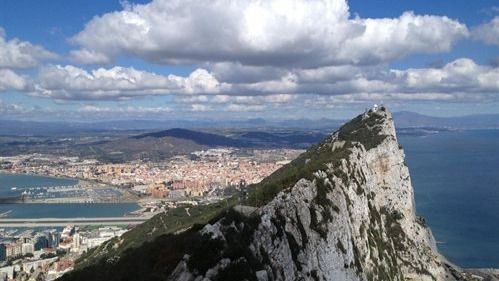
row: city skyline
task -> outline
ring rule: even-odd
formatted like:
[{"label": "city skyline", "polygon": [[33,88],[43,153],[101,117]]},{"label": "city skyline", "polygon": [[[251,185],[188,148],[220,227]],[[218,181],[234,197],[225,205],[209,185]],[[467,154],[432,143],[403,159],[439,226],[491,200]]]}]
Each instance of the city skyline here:
[{"label": "city skyline", "polygon": [[374,103],[383,103],[393,111],[408,110],[435,116],[455,116],[480,113],[499,113],[499,6],[493,1],[441,1],[437,4],[423,1],[335,1],[182,1],[87,1],[36,3],[30,1],[0,2],[0,113],[4,119],[61,120],[172,119],[241,119],[259,117],[271,119],[322,118],[345,119]]}]

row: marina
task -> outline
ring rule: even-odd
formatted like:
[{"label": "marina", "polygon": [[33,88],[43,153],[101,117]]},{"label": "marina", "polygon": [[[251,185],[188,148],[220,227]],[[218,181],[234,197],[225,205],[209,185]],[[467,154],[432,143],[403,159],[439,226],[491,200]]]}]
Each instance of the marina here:
[{"label": "marina", "polygon": [[13,219],[66,218],[87,218],[110,217],[123,217],[141,208],[137,203],[132,200],[126,202],[122,200],[123,194],[115,188],[103,185],[69,179],[49,177],[25,174],[12,174],[0,173],[0,219],[8,218]]},{"label": "marina", "polygon": [[[0,203],[106,203],[135,202],[135,196],[111,186],[99,183],[86,181],[47,177],[43,177],[35,175],[13,174],[0,174]],[[33,182],[40,182],[40,186],[36,186]]]}]

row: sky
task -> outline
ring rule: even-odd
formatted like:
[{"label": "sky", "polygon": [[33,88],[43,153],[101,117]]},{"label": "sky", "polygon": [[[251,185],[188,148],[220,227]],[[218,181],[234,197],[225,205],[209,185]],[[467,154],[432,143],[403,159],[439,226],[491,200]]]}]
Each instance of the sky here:
[{"label": "sky", "polygon": [[244,119],[256,117],[270,119],[334,118],[341,119],[353,116],[376,103],[386,105],[393,111],[412,111],[435,116],[456,116],[472,114],[499,113],[499,3],[495,1],[444,0],[440,1],[420,0],[350,0],[180,0],[122,1],[80,0],[70,1],[0,0],[0,119],[90,121],[129,119]]}]

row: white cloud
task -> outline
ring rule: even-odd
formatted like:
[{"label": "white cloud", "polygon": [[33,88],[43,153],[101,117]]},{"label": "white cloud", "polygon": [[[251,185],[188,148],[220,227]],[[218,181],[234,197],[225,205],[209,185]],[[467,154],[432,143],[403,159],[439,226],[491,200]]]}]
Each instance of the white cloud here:
[{"label": "white cloud", "polygon": [[120,100],[149,95],[173,95],[175,103],[192,105],[192,111],[210,111],[215,106],[234,104],[239,106],[260,105],[282,105],[296,103],[298,96],[344,96],[348,101],[356,97],[360,100],[370,99],[385,100],[399,99],[404,100],[456,100],[499,99],[499,67],[477,64],[472,59],[462,58],[449,63],[440,68],[413,68],[404,70],[390,69],[380,66],[369,67],[351,66],[332,66],[309,69],[282,70],[282,76],[273,80],[250,83],[227,83],[217,80],[213,74],[203,69],[197,69],[186,77],[171,75],[161,75],[132,68],[115,67],[108,69],[101,68],[89,71],[72,66],[49,66],[42,68],[33,85],[26,86],[21,83],[16,88],[33,89],[31,94],[62,100],[90,100],[95,99]]},{"label": "white cloud", "polygon": [[268,1],[246,0],[239,1],[221,0],[155,0],[145,5],[127,5],[123,11],[109,13],[93,18],[80,33],[76,34],[71,40],[82,48],[71,53],[76,61],[92,63],[112,61],[116,56],[123,54],[138,57],[155,63],[218,62],[238,62],[243,65],[262,65],[308,67],[347,64],[375,64],[403,57],[415,53],[430,53],[448,51],[455,41],[468,36],[467,27],[446,17],[417,15],[408,12],[395,19],[373,19],[351,18],[346,0],[272,0]]},{"label": "white cloud", "polygon": [[224,81],[228,83],[252,83],[271,80],[280,79],[280,77],[287,73],[288,70],[284,68],[264,66],[253,66],[243,65],[237,62],[236,63],[228,62],[223,62],[219,63],[216,63],[209,65],[210,69],[213,73],[215,77],[221,81]]},{"label": "white cloud", "polygon": [[264,111],[266,107],[263,105],[245,105],[235,104],[231,104],[227,106],[227,111],[234,112],[259,112]]},{"label": "white cloud", "polygon": [[77,63],[84,64],[107,64],[111,63],[111,61],[108,56],[104,55],[106,54],[98,53],[93,50],[88,50],[85,49],[81,50],[74,50],[70,52],[70,57],[72,61]]},{"label": "white cloud", "polygon": [[172,112],[172,109],[168,107],[155,107],[133,106],[109,107],[105,107],[93,105],[84,105],[78,109],[78,112],[83,113],[111,113],[134,114],[152,114],[167,113]]},{"label": "white cloud", "polygon": [[211,111],[213,110],[211,106],[204,104],[191,104],[191,111],[196,112],[206,112]]},{"label": "white cloud", "polygon": [[288,94],[277,94],[273,95],[269,95],[264,97],[264,101],[267,103],[272,103],[276,104],[287,103],[293,101],[296,97],[296,96]]},{"label": "white cloud", "polygon": [[[351,16],[346,0],[240,0],[154,0],[148,4],[138,5],[122,2],[123,10],[95,17],[87,23],[82,31],[70,39],[76,48],[68,54],[74,63],[112,65],[116,58],[123,56],[142,59],[159,64],[190,64],[200,66],[187,76],[159,74],[130,67],[110,66],[92,69],[69,65],[45,65],[31,78],[18,69],[35,67],[45,60],[58,57],[40,46],[17,39],[7,39],[4,30],[0,28],[0,91],[16,90],[58,101],[83,100],[109,100],[116,101],[155,95],[172,95],[171,104],[165,107],[115,106],[83,105],[75,113],[88,114],[146,114],[167,113],[173,110],[187,112],[259,112],[277,108],[285,110],[304,106],[319,105],[329,108],[344,104],[397,100],[402,101],[499,101],[499,65],[480,65],[469,59],[463,58],[438,67],[399,69],[391,69],[387,66],[394,60],[418,53],[448,52],[456,41],[470,36],[466,26],[445,16],[417,15],[410,11],[394,18],[363,18]],[[489,22],[472,29],[472,38],[490,44],[499,45],[499,15]]]},{"label": "white cloud", "polygon": [[173,75],[163,75],[137,70],[133,68],[115,67],[109,69],[101,68],[89,72],[81,68],[69,65],[65,66],[54,65],[41,68],[34,87],[33,95],[58,99],[79,99],[83,100],[98,99],[119,99],[149,95],[182,94],[207,94],[217,93],[229,86],[219,82],[207,71],[203,69],[197,69],[191,73],[188,77],[184,77]]},{"label": "white cloud", "polygon": [[53,53],[48,51],[41,46],[35,45],[25,41],[20,41],[19,39],[15,39],[7,40],[5,32],[0,26],[0,68],[8,68],[12,69],[17,68],[29,68],[37,66],[41,60],[54,59],[58,57],[57,55]]},{"label": "white cloud", "polygon": [[480,25],[472,30],[472,35],[474,39],[482,41],[488,44],[495,45],[499,45],[499,16],[495,16],[490,22]]},{"label": "white cloud", "polygon": [[379,62],[384,62],[416,53],[436,53],[449,51],[456,40],[468,36],[468,30],[465,26],[447,17],[424,15],[416,15],[412,12],[405,12],[399,18],[389,19],[356,19],[352,21],[362,25],[365,29],[361,36],[354,36],[346,40],[337,55],[340,60],[345,61],[349,61],[355,64],[373,64]]},{"label": "white cloud", "polygon": [[296,99],[297,95],[287,94],[274,94],[270,95],[245,96],[231,95],[213,95],[181,96],[176,96],[175,102],[182,104],[189,104],[193,103],[200,104],[209,104],[213,105],[228,104],[249,105],[282,104],[288,103]]},{"label": "white cloud", "polygon": [[0,101],[0,116],[5,117],[11,117],[15,116],[20,117],[25,117],[28,115],[32,115],[42,111],[44,111],[44,113],[52,113],[52,111],[46,109],[44,110],[40,110],[40,108],[35,107],[31,106],[27,106],[22,104],[16,103],[7,103],[1,100]]},{"label": "white cloud", "polygon": [[476,64],[473,60],[462,58],[446,64],[443,68],[423,69],[410,69],[403,71],[394,71],[398,80],[402,81],[400,88],[410,93],[412,92],[455,93],[466,93],[470,96],[476,93],[487,93],[499,95],[499,68],[495,67],[480,65]]},{"label": "white cloud", "polygon": [[[174,110],[170,107],[166,106],[162,107],[134,106],[129,105],[113,106],[102,106],[91,104],[83,105],[77,109],[77,113],[84,114],[93,114],[102,115],[119,114],[128,116],[163,115],[174,112],[176,113],[197,112],[210,112],[215,111],[220,112],[224,111],[231,112],[258,112],[262,111],[267,107],[264,105],[253,105],[232,103],[226,104],[199,104],[195,103],[187,107],[178,107]],[[8,105],[11,107],[14,105]]]},{"label": "white cloud", "polygon": [[[477,64],[472,59],[462,58],[451,62],[440,68],[413,68],[405,70],[390,69],[378,67],[373,68],[342,66],[344,67],[328,67],[304,70],[295,70],[294,74],[293,87],[284,92],[288,94],[335,96],[334,100],[339,101],[343,98],[362,100],[394,100],[398,99],[407,100],[411,99],[418,100],[482,100],[494,99],[499,101],[499,67]],[[287,87],[288,82],[284,80],[283,85],[274,87],[280,90]],[[259,90],[266,94],[268,89],[260,86]],[[232,89],[240,89],[239,85],[232,85]],[[350,77],[344,76],[345,71]],[[248,86],[243,84],[243,88]]]},{"label": "white cloud", "polygon": [[24,90],[27,86],[28,84],[25,78],[17,74],[13,71],[8,69],[1,69],[0,67],[0,91],[9,90]]},{"label": "white cloud", "polygon": [[280,79],[259,82],[251,83],[245,83],[239,84],[236,90],[247,93],[285,93],[296,92],[298,85],[298,78],[295,73],[289,72],[279,78]]}]

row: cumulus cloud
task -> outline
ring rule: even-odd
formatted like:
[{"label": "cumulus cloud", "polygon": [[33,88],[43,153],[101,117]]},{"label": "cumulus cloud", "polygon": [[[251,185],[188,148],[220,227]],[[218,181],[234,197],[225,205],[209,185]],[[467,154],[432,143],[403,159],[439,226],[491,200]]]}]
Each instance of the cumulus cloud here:
[{"label": "cumulus cloud", "polygon": [[92,114],[102,116],[108,116],[112,114],[118,114],[121,116],[152,116],[150,115],[165,116],[172,112],[179,113],[196,113],[211,112],[215,111],[220,112],[259,112],[264,110],[266,106],[262,104],[255,104],[251,105],[247,104],[229,103],[225,104],[207,103],[202,104],[198,103],[194,103],[187,106],[178,107],[174,110],[168,106],[159,107],[141,106],[122,105],[114,106],[105,106],[90,104],[83,105],[76,110],[76,113],[81,115]]},{"label": "cumulus cloud", "polygon": [[273,80],[258,81],[253,83],[226,83],[215,78],[216,74],[203,69],[197,69],[188,76],[162,75],[130,68],[114,67],[109,69],[101,68],[89,71],[72,66],[49,66],[42,68],[34,83],[27,87],[19,83],[18,88],[30,88],[33,95],[63,100],[90,100],[95,99],[118,100],[141,96],[156,95],[173,95],[178,104],[192,104],[192,111],[208,111],[213,109],[207,105],[224,104],[248,105],[285,104],[296,102],[298,96],[343,96],[349,100],[357,96],[359,100],[373,99],[434,100],[499,99],[499,68],[492,65],[480,65],[469,59],[462,57],[441,67],[419,68],[412,68],[404,70],[392,69],[380,66],[365,67],[355,66],[330,66],[311,69],[297,69],[285,70]]},{"label": "cumulus cloud", "polygon": [[133,106],[109,107],[105,107],[93,105],[84,105],[78,109],[78,112],[83,113],[103,113],[110,114],[108,113],[123,114],[152,114],[167,113],[172,112],[172,109],[168,107],[155,107]]},{"label": "cumulus cloud", "polygon": [[83,64],[107,64],[111,63],[111,62],[110,58],[106,55],[101,53],[97,53],[96,51],[83,49],[84,50],[72,50],[70,53],[70,57],[73,62]]},{"label": "cumulus cloud", "polygon": [[490,22],[480,25],[472,30],[472,34],[474,39],[482,41],[488,44],[494,45],[498,45],[499,47],[499,16],[495,16]]},{"label": "cumulus cloud", "polygon": [[462,58],[446,64],[443,68],[423,69],[410,69],[403,71],[392,71],[395,75],[397,80],[401,80],[403,82],[399,88],[409,93],[413,92],[460,93],[469,93],[467,94],[477,93],[499,95],[499,68],[490,66],[478,65],[473,60]]},{"label": "cumulus cloud", "polygon": [[228,83],[253,83],[257,82],[273,80],[278,79],[285,74],[288,70],[284,68],[267,66],[253,66],[243,65],[237,62],[222,62],[220,63],[216,63],[209,65],[210,68],[215,77],[221,81],[224,81]]},{"label": "cumulus cloud", "polygon": [[244,96],[232,95],[213,95],[181,96],[176,96],[175,102],[182,104],[190,104],[194,103],[199,104],[236,104],[244,106],[247,105],[259,105],[272,104],[276,105],[281,104],[285,104],[291,102],[297,98],[297,95],[291,94],[273,94],[271,95]]},{"label": "cumulus cloud", "polygon": [[349,61],[355,64],[370,64],[392,60],[416,53],[436,53],[450,50],[454,42],[458,39],[468,36],[468,31],[466,27],[458,22],[445,17],[425,15],[416,15],[412,12],[405,12],[399,18],[389,19],[356,19],[352,21],[359,24],[364,27],[364,31],[361,36],[354,36],[345,41],[343,47],[339,51],[338,57],[344,61]]},{"label": "cumulus cloud", "polygon": [[[58,99],[107,99],[116,100],[139,95],[172,95],[165,106],[136,106],[128,102],[108,106],[89,104],[81,107],[74,113],[80,116],[107,116],[119,114],[123,116],[165,116],[171,112],[189,114],[246,113],[250,115],[255,112],[279,112],[283,114],[290,112],[322,111],[347,106],[355,106],[361,108],[367,103],[381,103],[418,101],[425,102],[499,102],[499,67],[478,64],[471,59],[461,58],[439,67],[421,68],[412,68],[403,70],[378,67],[369,68],[361,67],[348,68],[352,76],[348,77],[340,74],[346,66],[316,68],[304,70],[296,69],[284,73],[282,77],[293,77],[293,86],[285,92],[272,92],[271,87],[255,90],[256,86],[245,92],[250,83],[226,84],[215,93],[188,94],[199,87],[187,86],[186,80],[199,75],[190,75],[186,77],[171,77],[127,68],[115,69],[100,69],[89,71],[67,66],[50,66],[56,69],[68,71],[72,75],[57,76],[40,74],[35,80],[35,84],[26,88],[35,89],[41,85],[48,86],[54,94],[47,96]],[[13,105],[4,105],[3,112],[11,115],[17,113],[33,114],[36,110]],[[274,88],[285,89],[289,79],[277,78],[274,83],[283,83],[286,85]],[[171,87],[171,81],[179,81],[181,86]],[[261,82],[254,83],[260,87]],[[61,93],[72,93],[65,96]],[[147,88],[142,85],[147,84]]]},{"label": "cumulus cloud", "polygon": [[13,71],[8,69],[1,69],[0,67],[0,91],[9,90],[24,90],[27,86],[28,84],[25,77],[19,75]]},{"label": "cumulus cloud", "polygon": [[[335,101],[341,101],[342,98],[364,100],[387,100],[400,99],[407,100],[411,99],[418,100],[460,100],[499,99],[499,70],[498,66],[480,65],[467,58],[462,58],[451,62],[440,68],[412,68],[404,70],[390,69],[378,67],[369,68],[345,66],[339,67],[330,67],[302,70],[296,70],[292,73],[293,77],[293,87],[286,93],[334,96]],[[284,81],[282,86],[276,88],[285,88],[290,82]],[[232,89],[238,89],[239,85],[232,85]],[[259,89],[266,92],[265,88]],[[292,74],[288,74],[284,77],[288,77]],[[273,82],[278,83],[281,79]],[[344,75],[349,73],[350,77]],[[247,87],[243,84],[242,88]]]},{"label": "cumulus cloud", "polygon": [[246,105],[234,104],[230,104],[227,108],[228,111],[237,112],[258,112],[263,111],[266,107],[263,105]]},{"label": "cumulus cloud", "polygon": [[413,68],[402,70],[379,67],[332,66],[313,69],[297,70],[292,70],[285,74],[282,78],[271,81],[260,82],[249,84],[231,84],[232,90],[239,93],[248,93],[258,98],[258,94],[268,96],[276,92],[282,92],[293,98],[289,102],[296,101],[296,96],[307,96],[311,100],[322,97],[330,102],[338,103],[343,102],[349,103],[353,102],[401,100],[416,100],[429,101],[433,100],[448,101],[472,101],[499,100],[499,67],[489,65],[480,65],[468,58],[461,58],[439,67],[423,68]]},{"label": "cumulus cloud", "polygon": [[117,66],[109,69],[101,68],[95,70],[89,71],[70,65],[63,66],[57,65],[52,65],[41,68],[33,88],[33,95],[58,99],[79,99],[83,100],[98,99],[121,99],[147,95],[217,93],[228,87],[227,84],[218,82],[206,69],[197,69],[191,73],[188,77],[183,77],[175,75],[161,75],[149,72],[137,70],[132,67],[126,68]]},{"label": "cumulus cloud", "polygon": [[53,113],[55,112],[49,109],[41,109],[35,106],[28,106],[23,104],[17,103],[8,103],[1,100],[0,101],[0,116],[4,116],[13,117],[13,116],[20,117],[24,117],[31,116],[40,113],[48,114]]},{"label": "cumulus cloud", "polygon": [[191,104],[190,110],[194,112],[206,112],[211,111],[214,109],[210,106],[205,104],[201,104],[193,103],[195,104]]},{"label": "cumulus cloud", "polygon": [[42,47],[37,45],[34,45],[28,42],[15,39],[7,40],[5,31],[0,27],[0,68],[8,68],[12,69],[17,68],[29,68],[37,66],[41,60],[54,59],[58,57],[57,55],[53,53],[48,51]]},{"label": "cumulus cloud", "polygon": [[247,65],[287,66],[311,68],[328,65],[355,64],[375,64],[403,57],[415,53],[430,53],[448,51],[456,40],[469,36],[465,25],[446,17],[422,15],[407,12],[396,18],[373,19],[351,18],[346,0],[274,0],[268,1],[246,0],[239,1],[221,0],[155,0],[150,3],[141,5],[126,5],[123,11],[108,13],[94,18],[71,40],[81,48],[72,52],[73,59],[79,62],[97,63],[108,62],[123,54],[137,57],[156,63],[164,64],[210,62],[232,62]]}]

